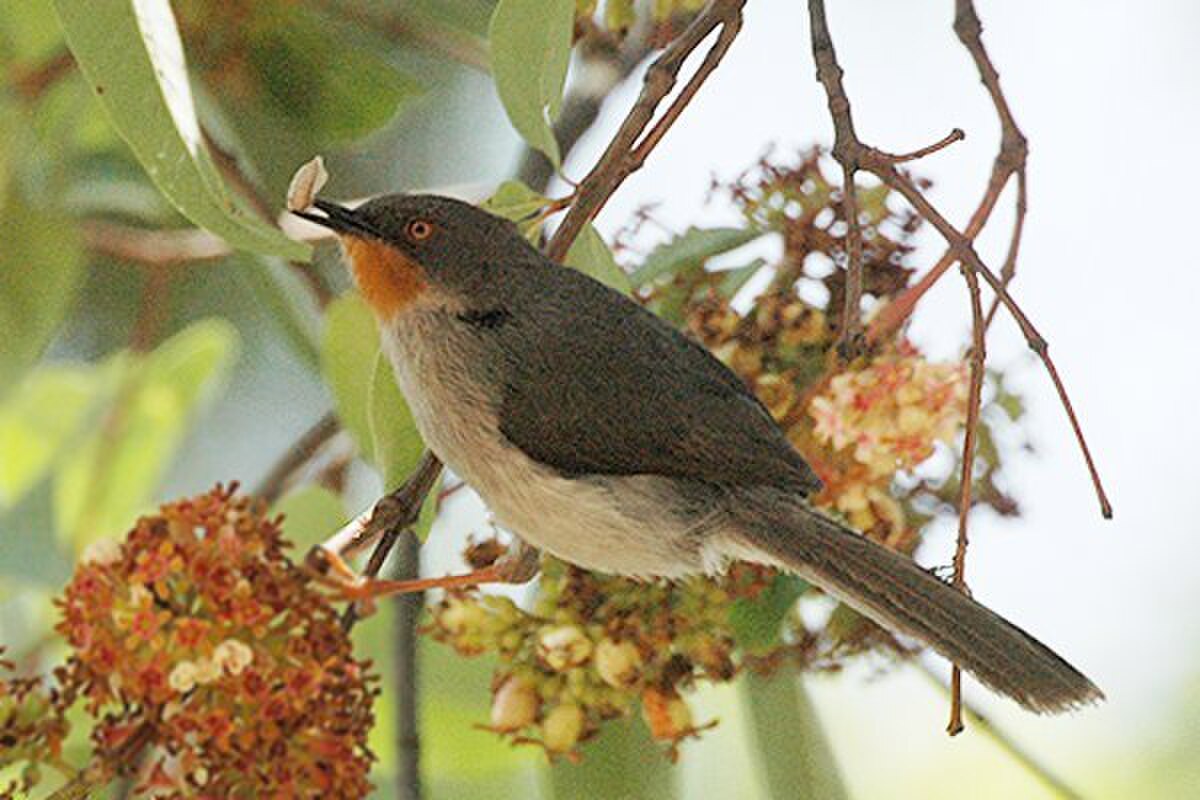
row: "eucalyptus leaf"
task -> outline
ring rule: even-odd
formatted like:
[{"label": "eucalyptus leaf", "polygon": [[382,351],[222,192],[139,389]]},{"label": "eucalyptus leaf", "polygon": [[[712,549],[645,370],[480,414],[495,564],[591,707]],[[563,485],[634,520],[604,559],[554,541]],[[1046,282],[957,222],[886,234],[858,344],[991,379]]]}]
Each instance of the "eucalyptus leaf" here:
[{"label": "eucalyptus leaf", "polygon": [[129,145],[152,180],[179,211],[195,223],[224,238],[232,247],[299,260],[308,259],[310,247],[287,238],[282,232],[258,220],[230,197],[206,148],[195,109],[179,33],[169,4],[160,0],[55,0],[54,4],[73,55],[119,133]]},{"label": "eucalyptus leaf", "polygon": [[493,194],[480,205],[482,209],[515,222],[526,239],[535,243],[540,233],[541,221],[536,215],[550,200],[518,180],[509,180],[501,183]]},{"label": "eucalyptus leaf", "polygon": [[514,127],[529,145],[545,154],[556,167],[560,165],[561,156],[552,125],[559,114],[570,56],[575,7],[575,0],[500,0],[496,5],[489,28],[490,62],[497,90],[506,112]]},{"label": "eucalyptus leaf", "polygon": [[146,509],[165,470],[178,449],[198,408],[216,391],[231,367],[239,344],[236,330],[225,320],[213,319],[197,322],[170,338],[149,355],[121,354],[108,362],[104,371],[108,389],[108,408],[91,432],[58,466],[54,490],[55,518],[60,533],[78,549],[98,537],[119,535]]},{"label": "eucalyptus leaf", "polygon": [[405,401],[396,384],[391,367],[381,350],[375,320],[366,303],[357,294],[348,294],[331,303],[327,310],[321,349],[322,375],[333,396],[335,408],[343,425],[353,438],[362,454],[382,475],[388,489],[398,486],[415,468],[423,451],[423,445]]},{"label": "eucalyptus leaf", "polygon": [[21,376],[41,355],[72,303],[83,276],[84,258],[72,221],[54,211],[36,208],[26,203],[15,192],[10,194],[0,214],[0,342],[0,398],[18,382]]},{"label": "eucalyptus leaf", "polygon": [[632,285],[639,287],[663,275],[673,274],[677,270],[739,247],[761,236],[763,231],[751,228],[692,228],[658,247],[649,255],[643,264],[631,277]]},{"label": "eucalyptus leaf", "polygon": [[607,245],[594,227],[589,223],[582,230],[568,251],[564,260],[566,264],[588,275],[625,294],[629,294],[632,289],[629,277],[615,261]]}]

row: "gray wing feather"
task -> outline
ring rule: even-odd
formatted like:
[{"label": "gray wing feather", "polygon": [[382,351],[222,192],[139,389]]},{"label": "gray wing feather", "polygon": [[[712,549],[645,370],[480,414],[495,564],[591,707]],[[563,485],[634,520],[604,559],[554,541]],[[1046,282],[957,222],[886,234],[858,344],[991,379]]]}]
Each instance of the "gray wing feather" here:
[{"label": "gray wing feather", "polygon": [[521,299],[508,324],[524,329],[506,339],[522,343],[507,354],[500,417],[501,433],[528,455],[568,476],[654,474],[734,485],[760,484],[784,486],[806,493],[821,487],[819,479],[787,440],[767,411],[737,376],[703,348],[631,300],[577,272],[548,263],[517,271],[511,279],[526,286],[508,296]]}]

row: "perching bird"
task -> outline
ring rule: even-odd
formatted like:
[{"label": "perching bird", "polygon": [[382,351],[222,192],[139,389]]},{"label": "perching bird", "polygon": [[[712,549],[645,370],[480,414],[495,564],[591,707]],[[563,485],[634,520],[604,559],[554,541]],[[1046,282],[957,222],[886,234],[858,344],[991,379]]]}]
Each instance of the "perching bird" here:
[{"label": "perching bird", "polygon": [[[502,526],[529,544],[589,570],[629,576],[671,578],[720,570],[733,559],[766,564],[800,575],[890,630],[920,639],[987,685],[1037,712],[1058,712],[1104,697],[1084,675],[1024,631],[896,553],[815,510],[805,499],[822,484],[744,383],[706,350],[625,296],[577,271],[554,264],[528,243],[512,223],[460,201],[428,195],[389,195],[352,210],[323,200],[314,203],[326,215],[299,214],[337,232],[360,291],[377,317],[386,353],[424,441],[439,458],[478,492]],[[450,581],[502,579],[524,571],[511,563]],[[406,588],[379,583],[381,592]]]}]

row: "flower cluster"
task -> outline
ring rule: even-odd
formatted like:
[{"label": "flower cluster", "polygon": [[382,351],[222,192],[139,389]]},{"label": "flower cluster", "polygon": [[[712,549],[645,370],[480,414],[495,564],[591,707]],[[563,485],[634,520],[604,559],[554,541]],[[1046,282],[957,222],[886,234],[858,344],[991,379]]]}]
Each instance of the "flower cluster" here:
[{"label": "flower cluster", "polygon": [[56,671],[57,690],[43,697],[32,685],[14,681],[0,685],[0,732],[29,749],[21,760],[33,763],[58,763],[67,710],[78,696],[92,720],[93,761],[83,772],[95,786],[132,767],[143,753],[142,790],[158,797],[267,797],[296,796],[361,797],[367,793],[371,756],[366,746],[376,689],[366,663],[355,660],[332,606],[286,556],[281,530],[249,500],[219,487],[210,493],[164,506],[157,515],[141,518],[123,542],[106,542],[89,547],[59,602],[62,618],[57,628],[73,651],[65,666]]},{"label": "flower cluster", "polygon": [[498,654],[501,663],[494,678],[490,729],[519,742],[536,742],[552,755],[574,755],[576,746],[594,735],[603,721],[632,713],[638,706],[654,737],[672,745],[706,727],[695,723],[681,693],[697,680],[724,681],[735,675],[735,628],[728,612],[734,602],[756,598],[773,581],[773,572],[741,564],[720,580],[694,579],[676,583],[663,581],[643,582],[592,574],[545,556],[538,595],[531,613],[522,610],[506,597],[470,592],[451,593],[433,608],[427,632],[467,656],[489,651]]}]

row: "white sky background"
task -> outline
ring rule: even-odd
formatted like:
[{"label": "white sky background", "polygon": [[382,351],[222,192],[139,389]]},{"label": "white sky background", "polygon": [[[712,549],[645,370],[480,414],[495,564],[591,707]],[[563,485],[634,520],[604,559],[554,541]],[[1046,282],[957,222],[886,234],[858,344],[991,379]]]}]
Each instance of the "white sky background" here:
[{"label": "white sky background", "polygon": [[[1187,2],[980,2],[985,40],[1015,115],[1030,142],[1029,212],[1014,293],[1042,332],[1074,398],[1115,505],[1115,520],[1102,522],[1083,465],[1048,380],[1007,318],[996,325],[989,347],[994,364],[1007,368],[1029,402],[1028,429],[1038,454],[1010,456],[1006,477],[1025,513],[1013,523],[978,515],[968,570],[976,595],[1060,650],[1105,689],[1111,700],[1103,707],[1055,721],[1033,717],[977,691],[970,694],[1064,772],[1088,783],[1099,776],[1089,761],[1137,745],[1200,671],[1200,627],[1193,616],[1200,596],[1200,526],[1191,510],[1194,456],[1199,450],[1195,340],[1180,323],[1194,314],[1200,279],[1190,239],[1199,174],[1188,154],[1199,138],[1200,5]],[[754,0],[733,50],[647,164],[610,202],[599,223],[609,233],[643,202],[661,202],[657,216],[675,227],[726,218],[729,209],[702,205],[710,174],[731,178],[774,141],[781,151],[833,138],[823,93],[814,79],[804,2]],[[997,118],[969,59],[950,29],[953,3],[835,2],[827,9],[860,139],[890,151],[914,150],[961,126],[969,138],[914,166],[936,182],[930,198],[956,222],[964,221],[981,197],[998,143]],[[965,748],[941,735],[942,704],[916,681],[887,680],[867,688],[856,675],[816,686],[822,711],[831,719],[839,754],[874,759],[867,747],[896,737],[953,762]],[[931,354],[953,356],[967,339],[969,315],[962,279],[952,271],[921,306],[912,334]],[[578,148],[566,171],[578,179],[639,87],[635,81],[611,101],[608,126]],[[1007,240],[1011,200],[1006,197],[981,248],[998,268]],[[940,242],[927,231],[916,263],[925,268],[940,252]],[[924,552],[926,561],[946,561],[951,546],[948,531]],[[836,721],[847,715],[873,728],[846,730]]]},{"label": "white sky background", "polygon": [[[1028,402],[1027,429],[1037,454],[1010,454],[1004,478],[1024,509],[1015,522],[975,515],[968,573],[976,596],[1056,648],[1108,692],[1107,704],[1066,718],[1039,718],[969,685],[967,695],[1078,786],[1102,795],[1116,790],[1109,781],[1153,743],[1184,689],[1200,680],[1200,627],[1194,620],[1200,593],[1200,525],[1192,511],[1195,453],[1200,452],[1194,336],[1180,322],[1192,317],[1200,283],[1190,239],[1199,177],[1191,150],[1200,139],[1200,105],[1197,101],[1199,5],[1192,2],[979,2],[984,38],[1018,122],[1030,141],[1029,210],[1014,294],[1046,338],[1079,412],[1116,509],[1115,521],[1102,522],[1085,469],[1048,379],[1003,311],[988,343],[992,364],[1004,368]],[[823,93],[814,79],[805,4],[794,0],[751,0],[743,31],[727,58],[642,170],[626,182],[598,220],[609,235],[643,203],[660,202],[656,217],[675,228],[728,221],[730,208],[703,204],[711,174],[732,178],[775,142],[780,153],[833,138]],[[969,138],[915,165],[916,172],[935,180],[932,201],[960,225],[981,197],[998,143],[997,119],[967,54],[951,32],[952,2],[829,1],[829,20],[861,139],[895,153],[922,147],[960,126]],[[849,769],[851,788],[858,796],[963,796],[962,783],[931,782],[931,776],[968,776],[987,768],[988,783],[972,785],[970,796],[1034,796],[1035,787],[978,735],[947,739],[944,702],[918,677],[901,673],[874,682],[864,669],[838,678],[809,681],[842,763],[873,765],[873,770]],[[969,311],[962,279],[951,271],[920,306],[912,336],[934,357],[955,357],[969,336]],[[638,78],[612,97],[601,128],[578,146],[565,171],[577,180],[593,162],[641,86]],[[1007,242],[1012,198],[1007,193],[980,245],[985,259],[998,268]],[[719,750],[737,731],[719,732],[691,750],[695,762],[720,763]],[[926,563],[950,561],[950,524],[921,553]],[[914,265],[925,269],[941,252],[940,240],[925,230]],[[461,500],[452,526],[460,530],[469,505]],[[439,558],[427,567],[434,575],[452,563]],[[711,702],[719,711],[730,698],[718,693]]]}]

